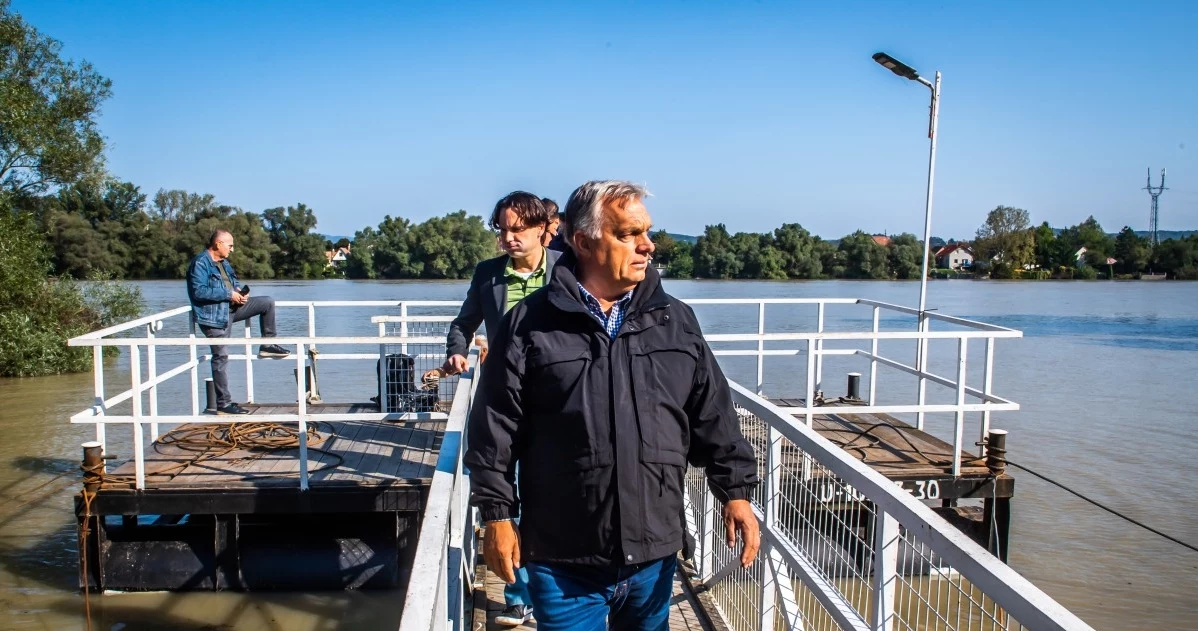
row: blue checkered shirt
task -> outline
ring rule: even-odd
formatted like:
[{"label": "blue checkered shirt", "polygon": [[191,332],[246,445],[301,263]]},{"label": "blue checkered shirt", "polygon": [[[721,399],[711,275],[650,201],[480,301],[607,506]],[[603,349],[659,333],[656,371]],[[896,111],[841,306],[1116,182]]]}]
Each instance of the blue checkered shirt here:
[{"label": "blue checkered shirt", "polygon": [[587,308],[601,323],[611,339],[615,338],[623,322],[628,304],[631,300],[634,290],[631,290],[621,298],[613,305],[609,314],[605,314],[598,300],[584,288],[581,283],[576,283]]}]

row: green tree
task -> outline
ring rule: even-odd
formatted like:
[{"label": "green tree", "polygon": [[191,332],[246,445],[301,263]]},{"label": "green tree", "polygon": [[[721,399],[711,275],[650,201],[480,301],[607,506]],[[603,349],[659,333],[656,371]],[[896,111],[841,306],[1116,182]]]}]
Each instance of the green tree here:
[{"label": "green tree", "polygon": [[408,235],[410,256],[405,276],[413,278],[442,278],[449,279],[470,278],[478,262],[489,256],[493,256],[495,249],[495,236],[488,230],[481,216],[468,216],[464,209],[441,217],[433,217],[412,228]]},{"label": "green tree", "polygon": [[53,187],[69,185],[89,174],[97,174],[101,168],[104,143],[97,124],[100,106],[111,94],[111,82],[99,74],[85,61],[77,63],[60,58],[62,43],[42,34],[10,9],[10,0],[0,0],[0,187],[18,196],[38,193]]},{"label": "green tree", "polygon": [[674,278],[695,278],[694,268],[693,245],[683,242],[678,242],[674,255],[667,268],[667,276]]},{"label": "green tree", "polygon": [[33,376],[72,371],[83,371],[91,369],[91,350],[66,346],[66,339],[137,316],[142,304],[140,293],[136,288],[104,281],[95,281],[82,286],[68,280],[54,280],[48,276],[52,264],[50,251],[33,216],[27,212],[14,212],[8,199],[0,195],[0,376]]},{"label": "green tree", "polygon": [[296,206],[271,208],[263,212],[263,217],[271,242],[279,249],[273,254],[272,265],[275,275],[282,278],[320,278],[327,263],[325,255],[323,236],[312,232],[318,223],[315,214],[306,204],[301,203]]},{"label": "green tree", "polygon": [[377,277],[373,254],[377,239],[377,235],[372,227],[367,227],[356,232],[352,243],[352,247],[346,261],[345,272],[347,277],[353,279],[373,279]]},{"label": "green tree", "polygon": [[818,256],[820,261],[822,272],[826,276],[834,278],[841,278],[845,277],[847,269],[847,262],[845,254],[839,250],[838,245],[830,241],[825,241],[817,237],[814,247],[814,254]]},{"label": "green tree", "polygon": [[737,277],[743,268],[743,262],[737,258],[732,242],[732,238],[723,223],[712,226],[707,226],[703,234],[698,237],[694,250],[694,272],[696,276],[703,278],[725,279]]},{"label": "green tree", "polygon": [[799,279],[815,279],[820,278],[824,270],[817,247],[818,237],[814,237],[798,223],[787,223],[774,230],[773,244],[783,259],[783,267],[788,278]]},{"label": "green tree", "polygon": [[1151,248],[1147,241],[1139,236],[1129,227],[1125,226],[1114,240],[1113,255],[1116,260],[1115,269],[1120,274],[1135,274],[1142,273],[1148,266],[1151,260]]},{"label": "green tree", "polygon": [[890,276],[896,278],[905,280],[910,279],[918,279],[922,271],[923,245],[913,234],[905,233],[892,238],[887,248],[888,252],[888,264]]},{"label": "green tree", "polygon": [[977,260],[990,267],[992,278],[1009,278],[1013,277],[1034,261],[1034,237],[1030,227],[1029,213],[1023,209],[1004,206],[999,206],[988,213],[986,220],[977,232],[976,239],[972,246]]},{"label": "green tree", "polygon": [[1198,235],[1191,235],[1181,239],[1169,239],[1160,243],[1155,250],[1153,258],[1153,270],[1159,272],[1163,272],[1176,279],[1185,280],[1193,280],[1198,279]]},{"label": "green tree", "polygon": [[1047,222],[1044,222],[1033,231],[1034,251],[1034,263],[1043,270],[1051,271],[1064,262],[1061,255],[1060,248],[1055,232]]},{"label": "green tree", "polygon": [[841,239],[838,248],[844,257],[844,277],[858,279],[884,279],[889,277],[887,249],[875,241],[872,236],[859,230]]},{"label": "green tree", "polygon": [[410,222],[405,218],[387,215],[379,225],[373,244],[373,254],[372,259],[375,277],[391,279],[406,277],[410,259],[409,242]]},{"label": "green tree", "polygon": [[649,235],[655,247],[653,258],[654,264],[669,267],[675,257],[679,242],[672,237],[664,230],[659,230]]}]

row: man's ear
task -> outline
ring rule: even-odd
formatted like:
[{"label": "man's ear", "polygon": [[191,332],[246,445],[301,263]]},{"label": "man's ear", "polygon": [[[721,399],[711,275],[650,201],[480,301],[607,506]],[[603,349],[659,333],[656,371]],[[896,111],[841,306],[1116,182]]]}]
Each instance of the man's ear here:
[{"label": "man's ear", "polygon": [[589,253],[592,249],[588,238],[582,232],[574,232],[572,236],[572,244],[576,254]]}]

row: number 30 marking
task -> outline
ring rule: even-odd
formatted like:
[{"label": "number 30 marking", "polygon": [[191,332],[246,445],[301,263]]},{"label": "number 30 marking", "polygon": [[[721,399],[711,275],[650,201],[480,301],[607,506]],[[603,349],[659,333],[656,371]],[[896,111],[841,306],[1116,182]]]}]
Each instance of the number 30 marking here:
[{"label": "number 30 marking", "polygon": [[916,499],[939,499],[940,495],[940,488],[937,480],[923,481],[914,481],[915,489],[908,489]]}]

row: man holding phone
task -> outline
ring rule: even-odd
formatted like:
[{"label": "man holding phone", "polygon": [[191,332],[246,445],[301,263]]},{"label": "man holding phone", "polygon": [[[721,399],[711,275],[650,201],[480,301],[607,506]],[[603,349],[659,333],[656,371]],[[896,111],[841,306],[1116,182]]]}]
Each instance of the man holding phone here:
[{"label": "man holding phone", "polygon": [[[210,235],[206,249],[193,258],[189,265],[187,277],[187,287],[193,318],[205,336],[211,338],[229,338],[233,323],[243,321],[259,315],[260,337],[271,338],[276,337],[274,300],[267,296],[249,296],[249,286],[240,286],[228,259],[234,249],[233,238],[228,231],[217,229]],[[249,412],[232,401],[226,371],[228,356],[224,345],[211,345],[212,374],[217,396],[217,415],[241,415]],[[286,357],[291,353],[277,344],[261,345],[257,354],[260,359]]]}]

